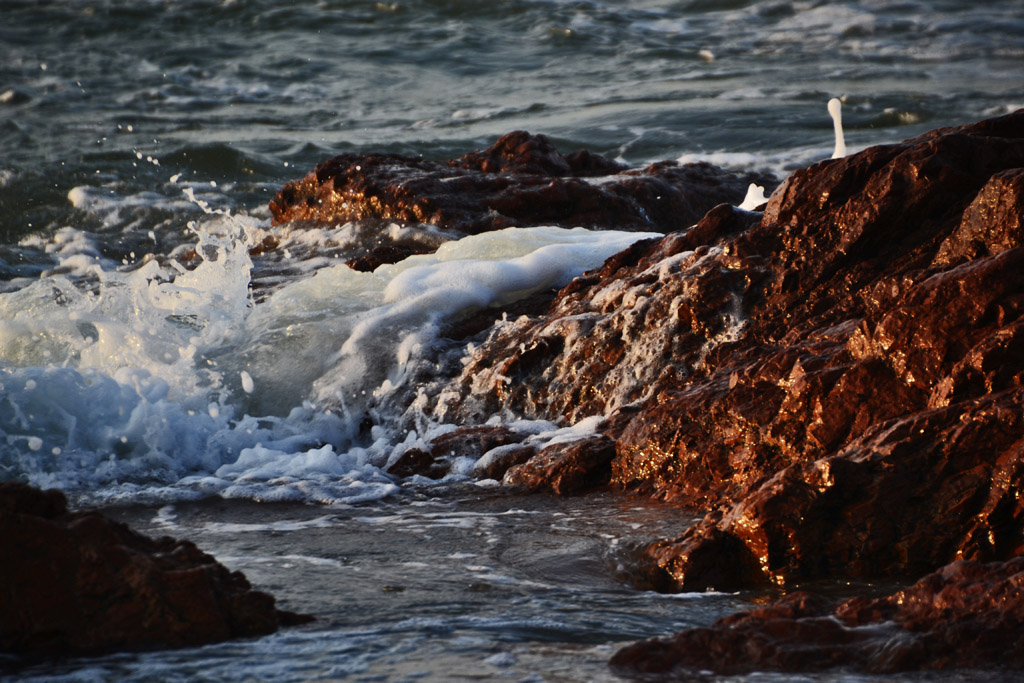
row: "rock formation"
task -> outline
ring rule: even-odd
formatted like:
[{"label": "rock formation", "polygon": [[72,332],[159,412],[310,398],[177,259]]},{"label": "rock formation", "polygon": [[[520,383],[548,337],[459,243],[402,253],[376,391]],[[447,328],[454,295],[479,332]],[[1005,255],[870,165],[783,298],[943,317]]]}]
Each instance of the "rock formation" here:
[{"label": "rock formation", "polygon": [[[442,474],[453,454],[468,448],[486,464],[478,473],[526,488],[572,495],[602,485],[662,498],[705,516],[681,536],[652,543],[641,551],[632,575],[639,586],[668,590],[736,589],[834,579],[925,579],[887,599],[849,601],[837,607],[800,593],[767,608],[623,651],[614,664],[635,673],[689,670],[816,669],[864,660],[866,670],[985,665],[998,643],[1021,643],[1020,565],[1024,541],[1024,244],[1024,110],[874,148],[794,172],[773,194],[760,214],[721,204],[714,189],[736,179],[708,181],[693,195],[669,192],[666,178],[694,171],[669,163],[631,172],[592,155],[561,156],[542,138],[514,132],[489,149],[443,165],[390,156],[337,157],[283,190],[272,207],[277,220],[402,219],[468,232],[520,224],[610,225],[667,232],[663,238],[640,241],[562,289],[547,308],[532,305],[492,327],[433,411],[438,419],[466,425],[426,451],[410,452],[396,471]],[[604,415],[600,435],[543,449],[516,445],[514,435],[476,426],[499,411],[568,423]],[[487,323],[465,326],[464,334],[484,333]]]},{"label": "rock formation", "polygon": [[[270,204],[274,223],[343,223],[351,221],[397,222],[404,224],[429,224],[457,234],[472,234],[509,227],[546,225],[669,232],[691,226],[717,203],[742,201],[750,182],[774,187],[778,181],[768,174],[734,174],[705,163],[686,164],[664,161],[636,170],[584,150],[563,157],[545,136],[515,131],[500,138],[493,146],[444,163],[393,154],[342,154],[320,164],[304,178],[286,184]],[[381,243],[367,259],[354,258],[353,266],[362,270],[420,249],[423,245]]]},{"label": "rock formation", "polygon": [[0,482],[0,652],[33,655],[97,654],[102,652],[190,646],[272,633],[282,624],[302,623],[310,618],[276,610],[273,596],[252,589],[241,572],[231,572],[191,543],[168,538],[150,539],[95,512],[69,512],[63,494],[53,490],[44,492],[19,484]]},{"label": "rock formation", "polygon": [[[497,324],[472,355],[461,377],[436,410],[437,417],[471,424],[499,410],[569,422],[604,414],[603,436],[615,443],[612,459],[593,459],[593,476],[576,479],[663,498],[706,516],[681,536],[648,545],[636,573],[638,585],[667,590],[731,589],[823,579],[915,578],[961,560],[997,564],[1024,554],[1024,322],[1024,111],[974,124],[935,131],[902,143],[876,147],[795,172],[774,192],[761,215],[719,205],[692,228],[636,244],[561,290],[547,313]],[[510,470],[505,480],[537,489],[561,490],[539,456]],[[693,652],[709,646],[702,635],[684,636]],[[1019,624],[1019,606],[1007,605],[1006,624]],[[761,617],[750,617],[750,629],[769,628]],[[718,630],[732,634],[745,617]],[[926,580],[920,591],[945,590]],[[805,630],[799,613],[793,633]]]},{"label": "rock formation", "polygon": [[655,544],[647,550],[654,582],[668,588],[701,590],[832,577],[918,576],[956,559],[1002,560],[1024,549],[1020,504],[1014,496],[1022,475],[1024,340],[1024,252],[1020,227],[1024,171],[1024,112],[944,131],[796,171],[772,196],[762,216],[721,205],[690,230],[636,244],[562,290],[548,314],[500,324],[474,354],[460,381],[460,398],[438,407],[440,416],[471,421],[505,407],[528,417],[575,421],[591,415],[609,415],[603,432],[617,443],[609,483],[711,512],[682,537]]}]

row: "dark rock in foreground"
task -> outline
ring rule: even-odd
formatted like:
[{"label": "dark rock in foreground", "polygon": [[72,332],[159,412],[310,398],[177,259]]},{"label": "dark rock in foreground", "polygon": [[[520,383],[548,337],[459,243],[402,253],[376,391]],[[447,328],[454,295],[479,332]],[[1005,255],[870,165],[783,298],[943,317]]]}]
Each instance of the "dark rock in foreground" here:
[{"label": "dark rock in foreground", "polygon": [[352,221],[392,221],[409,224],[430,224],[456,233],[473,234],[509,227],[545,225],[668,232],[689,227],[719,202],[741,203],[751,182],[763,185],[770,191],[778,181],[764,174],[735,174],[705,163],[679,165],[668,160],[635,170],[583,150],[563,157],[545,136],[516,131],[501,137],[492,147],[443,163],[392,154],[343,154],[323,162],[304,178],[286,184],[270,204],[275,225],[286,222],[341,223]]},{"label": "dark rock in foreground", "polygon": [[681,676],[703,670],[721,674],[738,674],[769,670],[797,672],[837,668],[873,673],[885,673],[929,669],[1024,667],[1024,557],[995,563],[957,562],[923,578],[911,587],[881,599],[855,598],[832,608],[825,599],[797,592],[767,607],[726,617],[707,628],[692,629],[668,638],[640,642],[621,649],[610,662],[622,674],[653,674]]},{"label": "dark rock in foreground", "polygon": [[241,572],[231,572],[191,543],[167,538],[151,539],[93,512],[68,512],[63,494],[57,491],[41,491],[19,484],[0,482],[0,652],[39,655],[65,655],[190,646],[273,633],[280,625],[300,623],[310,618],[276,610],[273,596],[252,589]]}]

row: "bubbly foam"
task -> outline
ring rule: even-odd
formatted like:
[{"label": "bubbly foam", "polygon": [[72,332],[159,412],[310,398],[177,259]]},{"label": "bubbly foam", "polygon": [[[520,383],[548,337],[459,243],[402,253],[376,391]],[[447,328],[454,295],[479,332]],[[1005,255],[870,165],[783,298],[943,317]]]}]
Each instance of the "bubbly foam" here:
[{"label": "bubbly foam", "polygon": [[[57,272],[0,297],[0,478],[58,487],[91,502],[170,501],[210,496],[286,501],[359,502],[393,495],[399,487],[380,469],[397,453],[452,427],[427,421],[410,433],[399,419],[424,390],[421,377],[438,375],[443,355],[458,357],[464,350],[441,336],[442,324],[458,316],[564,284],[646,234],[545,228],[509,229],[446,243],[434,254],[419,256],[363,274],[342,265],[325,267],[282,286],[258,302],[249,292],[253,265],[248,249],[265,225],[253,218],[213,209],[185,190],[208,217],[193,224],[195,258],[189,263],[152,258],[130,268],[98,257],[89,262],[94,282],[87,285]],[[517,426],[547,440],[561,433],[554,424],[524,423]],[[71,230],[63,243],[81,245],[65,257],[87,254],[89,241]],[[474,462],[455,466],[456,475],[468,475]],[[86,193],[71,193],[74,201],[87,202]]]}]

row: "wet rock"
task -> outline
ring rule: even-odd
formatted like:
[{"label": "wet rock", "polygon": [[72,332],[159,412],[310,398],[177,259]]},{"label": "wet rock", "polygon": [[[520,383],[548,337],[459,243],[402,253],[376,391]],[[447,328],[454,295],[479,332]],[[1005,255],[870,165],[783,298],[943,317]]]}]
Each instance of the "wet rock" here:
[{"label": "wet rock", "polygon": [[191,543],[168,538],[150,539],[95,512],[68,512],[63,495],[56,491],[40,491],[20,484],[0,483],[0,586],[0,652],[36,655],[65,655],[190,646],[272,633],[280,626],[310,619],[275,609],[274,597],[252,589],[242,573],[229,571]]},{"label": "wet rock", "polygon": [[562,156],[545,136],[515,131],[500,138],[492,147],[444,163],[391,154],[342,154],[322,163],[304,178],[286,184],[270,204],[274,223],[342,223],[352,221],[374,221],[432,225],[466,235],[515,226],[546,225],[669,232],[692,225],[717,203],[740,203],[752,181],[772,189],[778,182],[765,174],[731,173],[705,163],[682,164],[666,161],[635,170],[585,151]]},{"label": "wet rock", "polygon": [[435,411],[440,418],[470,422],[504,409],[533,418],[574,421],[593,415],[607,416],[603,433],[615,441],[611,485],[671,500],[707,515],[681,537],[651,544],[639,572],[652,585],[684,591],[832,578],[915,577],[957,559],[1002,560],[1024,552],[1024,504],[1013,494],[1024,482],[1024,336],[1024,239],[1020,209],[1024,188],[1024,117],[1023,111],[980,123],[937,131],[899,144],[877,147],[795,172],[772,196],[761,215],[720,205],[690,229],[636,244],[563,289],[546,313],[498,324],[466,364],[463,375]]},{"label": "wet rock", "polygon": [[502,481],[509,469],[527,462],[537,454],[537,448],[528,444],[510,444],[489,450],[475,465],[470,475],[477,479],[490,479]]},{"label": "wet rock", "polygon": [[611,473],[610,464],[615,455],[614,441],[602,434],[566,442],[548,445],[538,454],[522,464],[514,466],[505,473],[504,483],[530,491],[549,491],[562,496],[579,494],[607,484]]},{"label": "wet rock", "polygon": [[450,472],[452,463],[460,458],[470,458],[476,461],[493,449],[514,444],[518,445],[525,437],[504,426],[484,426],[461,427],[434,438],[429,445],[429,451],[417,448],[408,449],[393,463],[386,468],[389,473],[401,477],[419,475],[434,479],[440,479]]},{"label": "wet rock", "polygon": [[403,245],[390,244],[377,246],[365,254],[347,260],[345,264],[354,270],[362,272],[371,272],[381,265],[396,263],[416,254],[429,253],[425,248],[415,248]]},{"label": "wet rock", "polygon": [[728,339],[737,320],[722,315],[734,308],[733,286],[744,286],[745,273],[707,267],[718,257],[722,240],[752,226],[759,216],[720,204],[692,229],[657,240],[643,240],[609,259],[601,269],[581,276],[564,288],[544,315],[510,320],[496,327],[488,340],[472,355],[450,397],[436,410],[440,418],[477,421],[506,408],[531,418],[552,419],[563,416],[570,424],[588,416],[614,413],[649,398],[667,386],[680,386],[700,369],[697,362],[707,347]]},{"label": "wet rock", "polygon": [[766,607],[726,617],[707,628],[690,629],[672,637],[641,642],[619,650],[610,662],[620,673],[685,676],[702,670],[727,675],[769,670],[803,672],[839,668],[870,673],[891,673],[913,670],[971,668],[1024,668],[1024,557],[1007,561],[990,563],[959,561],[946,566],[904,590],[883,598],[853,598],[833,608],[826,599],[803,592],[792,594]]},{"label": "wet rock", "polygon": [[385,470],[392,475],[403,478],[419,475],[432,479],[441,479],[450,472],[450,463],[436,458],[429,452],[419,448],[410,448],[404,452],[392,463]]}]

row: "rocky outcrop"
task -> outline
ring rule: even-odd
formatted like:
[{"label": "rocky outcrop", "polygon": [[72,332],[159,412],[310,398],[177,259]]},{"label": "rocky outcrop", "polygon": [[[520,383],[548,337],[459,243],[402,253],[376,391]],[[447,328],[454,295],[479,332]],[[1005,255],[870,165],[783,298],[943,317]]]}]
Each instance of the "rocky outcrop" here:
[{"label": "rocky outcrop", "polygon": [[799,672],[836,668],[878,674],[915,670],[1024,668],[1024,557],[997,563],[956,562],[904,589],[884,598],[853,598],[834,607],[824,598],[803,592],[789,595],[770,606],[726,617],[709,627],[688,630],[671,637],[640,642],[621,649],[611,660],[611,666],[626,676],[639,674],[680,677],[704,671],[730,675],[769,670]]},{"label": "rocky outcrop", "polygon": [[343,154],[323,162],[304,178],[286,184],[270,204],[275,225],[288,222],[338,223],[368,221],[429,224],[461,234],[473,234],[507,227],[540,225],[668,232],[688,227],[719,202],[742,202],[750,182],[774,188],[777,179],[765,174],[733,174],[705,163],[686,164],[664,161],[635,170],[583,150],[563,157],[545,136],[516,131],[501,137],[493,146],[444,163],[393,154]]},{"label": "rocky outcrop", "polygon": [[310,618],[276,610],[274,598],[252,588],[241,572],[231,572],[191,543],[168,538],[150,539],[95,512],[69,512],[63,494],[57,491],[40,491],[20,484],[0,483],[0,652],[34,655],[63,655],[190,646],[273,633],[280,625],[298,623]]},{"label": "rocky outcrop", "polygon": [[793,173],[770,199],[761,215],[721,205],[688,230],[636,244],[562,290],[546,314],[500,323],[474,353],[456,387],[437,408],[437,416],[471,423],[504,408],[524,416],[573,422],[591,415],[608,416],[602,432],[616,443],[610,483],[621,488],[669,499],[707,516],[680,537],[652,544],[646,549],[642,583],[670,590],[724,589],[827,578],[916,577],[956,560],[1001,561],[1024,553],[1024,506],[1016,493],[1024,483],[1024,233],[1020,230],[1024,189],[1024,116],[1024,111],[831,160]]},{"label": "rocky outcrop", "polygon": [[[572,495],[603,485],[662,498],[704,517],[680,536],[651,543],[638,552],[627,575],[639,585],[667,591],[746,588],[833,579],[926,579],[888,598],[851,600],[839,606],[805,594],[674,637],[626,648],[612,664],[632,674],[709,670],[725,673],[768,669],[805,670],[837,666],[883,672],[925,667],[1024,666],[1019,657],[1000,656],[999,649],[1020,650],[1024,527],[1024,242],[1024,110],[823,162],[791,174],[758,214],[719,204],[691,227],[635,244],[562,289],[546,309],[542,303],[495,323],[433,410],[438,419],[472,426],[499,412],[572,423],[597,415],[605,418],[598,435],[532,452],[512,439],[476,448],[489,468],[476,473],[529,489]],[[476,170],[506,169],[502,152],[473,157]],[[565,175],[565,166],[538,147],[536,167]],[[420,465],[428,468],[445,459],[433,448]],[[469,324],[466,335],[486,328]]]}]

